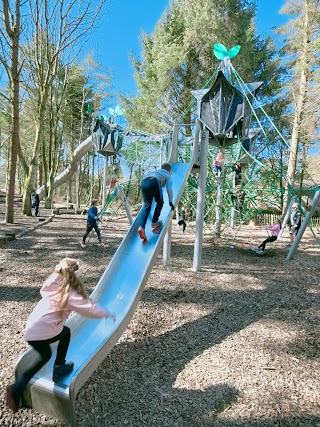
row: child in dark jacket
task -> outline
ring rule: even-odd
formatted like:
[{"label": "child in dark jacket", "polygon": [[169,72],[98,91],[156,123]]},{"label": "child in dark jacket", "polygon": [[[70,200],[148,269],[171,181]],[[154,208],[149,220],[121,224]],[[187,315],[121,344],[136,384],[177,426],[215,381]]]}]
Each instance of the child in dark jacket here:
[{"label": "child in dark jacket", "polygon": [[83,236],[82,243],[81,241],[81,246],[83,247],[87,246],[85,242],[88,235],[91,231],[93,229],[94,229],[97,235],[99,245],[100,244],[102,244],[101,240],[101,236],[97,221],[99,221],[98,211],[97,207],[98,201],[97,199],[92,199],[91,203],[91,207],[89,208],[87,222],[86,230]]},{"label": "child in dark jacket", "polygon": [[31,193],[32,208],[36,209],[35,210],[35,216],[39,216],[39,208],[40,200],[39,196],[36,191],[37,190],[33,190],[32,195]]},{"label": "child in dark jacket", "polygon": [[145,230],[147,219],[151,210],[151,205],[154,198],[156,205],[152,219],[151,227],[155,230],[159,229],[162,225],[162,222],[159,218],[164,202],[162,188],[166,187],[170,206],[172,210],[174,210],[174,206],[172,202],[173,195],[171,173],[172,175],[172,169],[169,163],[162,164],[160,169],[147,174],[142,181],[141,188],[143,199],[143,204],[138,231],[139,236],[143,241],[147,241]]},{"label": "child in dark jacket", "polygon": [[294,202],[296,203],[293,203],[292,208],[290,214],[289,222],[290,232],[290,244],[292,245],[297,234],[300,228],[302,220],[301,217],[301,212],[300,212],[298,203]]}]

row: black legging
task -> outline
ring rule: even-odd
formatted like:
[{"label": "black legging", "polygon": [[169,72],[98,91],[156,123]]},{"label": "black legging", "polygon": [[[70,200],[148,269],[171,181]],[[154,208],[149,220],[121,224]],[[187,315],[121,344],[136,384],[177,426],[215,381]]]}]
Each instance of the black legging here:
[{"label": "black legging", "polygon": [[265,247],[267,243],[273,242],[277,240],[277,236],[269,236],[267,239],[262,242],[263,243],[258,246],[258,247],[262,249],[264,252]]},{"label": "black legging", "polygon": [[41,359],[33,366],[23,373],[23,377],[26,385],[36,373],[50,360],[52,352],[50,346],[50,344],[54,342],[59,341],[55,363],[57,365],[61,365],[65,363],[65,359],[67,351],[69,346],[70,340],[70,329],[64,325],[62,332],[56,336],[50,339],[38,341],[27,341],[40,355]]},{"label": "black legging", "polygon": [[93,229],[94,229],[97,235],[98,241],[101,242],[101,236],[99,228],[97,224],[98,223],[92,224],[87,223],[86,230],[83,236],[83,243],[85,243],[85,241],[88,235],[91,231]]},{"label": "black legging", "polygon": [[150,212],[153,199],[155,199],[156,205],[153,215],[152,219],[152,223],[156,223],[158,220],[164,203],[163,198],[162,188],[160,183],[157,178],[146,178],[142,180],[141,187],[142,195],[144,203],[143,204],[142,209],[139,220],[140,220],[140,226],[144,229]]}]

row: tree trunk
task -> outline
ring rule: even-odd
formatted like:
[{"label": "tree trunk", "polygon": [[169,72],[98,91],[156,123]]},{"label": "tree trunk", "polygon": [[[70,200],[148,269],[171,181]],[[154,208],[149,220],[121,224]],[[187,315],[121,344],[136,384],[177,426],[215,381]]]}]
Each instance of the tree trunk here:
[{"label": "tree trunk", "polygon": [[306,170],[307,166],[307,162],[308,150],[306,144],[303,144],[302,151],[302,161],[300,179],[300,195],[299,200],[301,205],[303,198],[303,184]]},{"label": "tree trunk", "polygon": [[5,222],[13,224],[14,220],[14,205],[15,185],[17,165],[17,160],[19,141],[19,78],[17,74],[13,82],[13,95],[12,118],[12,129],[11,144],[10,155],[9,172],[8,181],[6,189],[6,201]]},{"label": "tree trunk", "polygon": [[31,194],[35,186],[39,162],[40,145],[42,138],[41,132],[42,126],[40,120],[43,120],[44,112],[40,114],[39,120],[36,124],[36,133],[32,159],[31,160],[29,168],[28,175],[25,182],[24,189],[22,208],[21,213],[25,215],[31,216],[32,214],[31,198]]},{"label": "tree trunk", "polygon": [[306,101],[309,70],[309,58],[310,54],[309,50],[310,38],[310,28],[308,8],[308,1],[305,1],[304,8],[303,44],[303,50],[301,60],[301,68],[299,90],[295,111],[293,125],[290,147],[289,162],[288,161],[287,177],[288,181],[287,188],[284,199],[283,212],[286,212],[289,201],[289,193],[290,189],[294,184],[294,179],[296,170],[299,142],[300,130],[304,107]]},{"label": "tree trunk", "polygon": [[14,223],[14,199],[17,164],[17,160],[19,145],[19,76],[19,48],[20,26],[20,1],[16,0],[15,9],[16,20],[12,23],[12,16],[14,16],[9,9],[9,4],[8,0],[4,0],[3,3],[3,18],[5,22],[6,30],[11,42],[10,46],[11,52],[11,65],[9,73],[10,83],[12,94],[12,122],[11,141],[9,167],[8,181],[6,184],[6,200],[5,223]]}]

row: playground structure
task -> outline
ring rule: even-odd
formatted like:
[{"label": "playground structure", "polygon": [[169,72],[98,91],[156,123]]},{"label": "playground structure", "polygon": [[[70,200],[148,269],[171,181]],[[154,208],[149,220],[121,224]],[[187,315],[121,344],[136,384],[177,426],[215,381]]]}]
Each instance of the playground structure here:
[{"label": "playground structure", "polygon": [[[294,187],[288,182],[283,164],[284,164],[273,141],[276,137],[283,147],[289,149],[288,145],[255,97],[262,86],[262,82],[244,83],[229,60],[239,52],[241,46],[236,46],[228,52],[223,45],[214,45],[214,51],[217,58],[223,60],[215,74],[215,82],[211,87],[192,91],[198,103],[194,116],[199,118],[204,127],[209,130],[208,165],[206,180],[206,208],[204,214],[204,227],[219,237],[225,228],[234,230],[235,236],[242,224],[248,223],[257,212],[272,210],[282,216],[282,201],[287,190],[289,200],[295,198],[301,206],[303,214],[308,208],[310,199],[318,188],[305,173],[305,186]],[[55,188],[67,182],[76,170],[79,161],[93,146],[97,153],[102,154],[105,160],[102,199],[102,207],[107,203],[107,159],[119,150],[117,139],[120,134],[124,138],[130,134],[129,138],[134,138],[132,132],[121,128],[115,123],[113,118],[108,123],[99,117],[94,126],[92,134],[76,148],[71,158],[69,167],[55,178],[53,185]],[[188,207],[187,220],[196,222],[197,191],[198,185],[196,175],[191,175],[179,205]],[[180,162],[186,162],[190,156],[186,155],[186,146],[192,144],[196,121],[188,127],[193,127],[193,135],[188,138],[182,132],[178,137],[179,152],[178,157]],[[221,152],[223,160],[222,173],[217,177],[210,166],[217,152]],[[161,137],[160,158],[159,165],[164,161],[163,150],[163,137]],[[236,164],[241,168],[239,176],[233,171]],[[119,106],[109,114],[122,114]],[[268,134],[265,130],[265,123],[270,125],[272,133]],[[44,185],[37,190],[39,196],[43,195]],[[122,182],[127,198],[129,195],[125,182]],[[273,158],[271,164],[266,160],[270,154]],[[187,125],[179,123],[175,127],[182,128]],[[256,110],[262,111],[263,117],[259,117]],[[143,140],[141,135],[137,134],[136,138]]]},{"label": "playground structure", "polygon": [[[76,313],[66,322],[73,333],[68,355],[75,363],[75,370],[59,384],[55,384],[51,381],[52,363],[54,356],[33,378],[24,397],[24,404],[38,411],[66,421],[76,426],[75,400],[79,390],[117,342],[131,319],[137,305],[158,253],[163,243],[163,263],[166,267],[170,262],[172,214],[166,198],[161,215],[163,225],[160,234],[153,234],[149,222],[145,231],[150,236],[148,245],[143,245],[137,233],[138,214],[90,297],[116,314],[117,320],[114,325],[105,319],[97,320],[84,319]],[[205,218],[205,202],[207,187],[209,146],[218,147],[226,157],[226,150],[238,145],[235,159],[245,165],[244,156],[250,156],[252,142],[260,132],[260,128],[251,128],[251,111],[248,107],[261,83],[248,84],[245,89],[239,90],[228,83],[223,72],[219,72],[211,89],[194,92],[197,100],[198,117],[192,139],[192,148],[188,146],[188,161],[179,162],[179,130],[183,125],[176,124],[174,127],[168,161],[172,164],[173,198],[174,206],[178,205],[188,180],[194,177],[193,172],[198,174],[193,271],[199,271],[201,267],[201,259],[202,243]],[[216,219],[216,234],[220,235],[223,210],[223,195],[226,172],[225,168],[221,175],[215,178],[217,186],[215,211]],[[15,372],[19,375],[35,356],[34,350],[29,349],[19,358]],[[319,191],[317,191],[310,212],[310,217],[319,200]],[[75,162],[81,157],[79,150],[74,157]],[[68,179],[65,172],[58,182]],[[232,204],[231,211],[236,212],[236,207]],[[232,190],[235,190],[236,183],[234,178]],[[305,218],[305,228],[308,224],[308,217]],[[241,223],[242,217],[240,213],[239,218]]]},{"label": "playground structure", "polygon": [[[286,192],[288,199],[298,201],[303,215],[309,208],[309,200],[313,197],[311,205],[312,212],[316,211],[319,187],[315,184],[310,176],[305,176],[305,184],[300,183],[299,187],[293,185],[287,178],[284,165],[283,150],[290,150],[289,146],[256,98],[257,93],[263,82],[245,83],[232,66],[229,56],[221,55],[215,55],[223,60],[215,75],[216,79],[212,87],[192,92],[197,99],[197,114],[205,128],[209,130],[208,153],[205,199],[207,207],[205,213],[205,228],[214,223],[214,234],[219,237],[222,231],[222,226],[234,235],[235,241],[237,232],[243,224],[250,222],[257,212],[272,210],[282,217],[282,204]],[[181,201],[182,206],[187,207],[190,219],[194,220],[196,214],[194,206],[197,183],[192,175]],[[221,172],[215,174],[210,166],[218,153],[223,159]],[[267,132],[262,124],[269,123],[271,131]],[[214,45],[225,49],[223,45]],[[272,161],[268,162],[270,156]]]},{"label": "playground structure", "polygon": [[[60,383],[56,384],[51,381],[52,363],[53,357],[33,378],[24,397],[24,405],[30,407],[35,410],[66,421],[76,427],[75,397],[80,389],[117,342],[131,319],[160,248],[165,238],[170,232],[172,211],[166,199],[161,214],[163,225],[160,234],[153,234],[149,223],[145,231],[151,236],[148,245],[142,245],[137,232],[138,215],[133,223],[90,297],[94,301],[98,301],[103,306],[108,306],[111,311],[116,314],[117,320],[115,324],[111,324],[105,319],[97,321],[83,318],[77,314],[73,315],[66,323],[72,332],[72,338],[68,352],[68,356],[74,361],[75,365],[74,371]],[[177,205],[188,177],[192,170],[194,163],[193,156],[190,163],[175,163],[174,144],[170,159],[172,163],[173,190],[174,194],[173,203]],[[17,362],[16,371],[17,376],[36,356],[34,350],[28,349]],[[167,250],[167,262],[170,255]],[[88,337],[84,342],[83,336]]]}]

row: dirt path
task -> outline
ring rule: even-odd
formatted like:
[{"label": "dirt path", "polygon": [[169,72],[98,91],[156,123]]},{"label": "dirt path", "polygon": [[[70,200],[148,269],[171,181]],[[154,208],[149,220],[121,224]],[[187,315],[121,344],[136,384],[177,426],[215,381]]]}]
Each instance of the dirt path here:
[{"label": "dirt path", "polygon": [[[262,258],[248,249],[265,238],[265,232],[259,228],[244,227],[239,233],[235,242],[228,239],[227,235],[218,240],[206,235],[204,242],[201,273],[192,272],[194,237],[191,227],[182,237],[174,227],[172,250],[172,268],[163,268],[160,254],[149,279],[134,317],[117,345],[80,392],[77,399],[77,411],[80,419],[79,427],[124,427],[190,427],[206,426],[231,427],[320,426],[320,398],[318,373],[320,369],[320,340],[319,336],[320,316],[319,249],[309,232],[305,237],[294,260],[286,261],[288,237],[270,247]],[[120,243],[128,227],[127,220],[109,223],[102,233],[107,245],[101,249],[93,242],[85,250],[80,247],[79,242],[85,226],[85,218],[65,214],[54,218],[52,222],[1,248],[0,261],[1,338],[0,361],[0,425],[27,427],[51,425],[61,427],[62,423],[25,409],[13,414],[6,409],[3,400],[6,385],[13,380],[13,369],[16,359],[26,347],[22,337],[26,319],[39,298],[39,290],[43,281],[61,257],[70,256],[81,259],[84,280],[89,291],[94,287]]]}]

